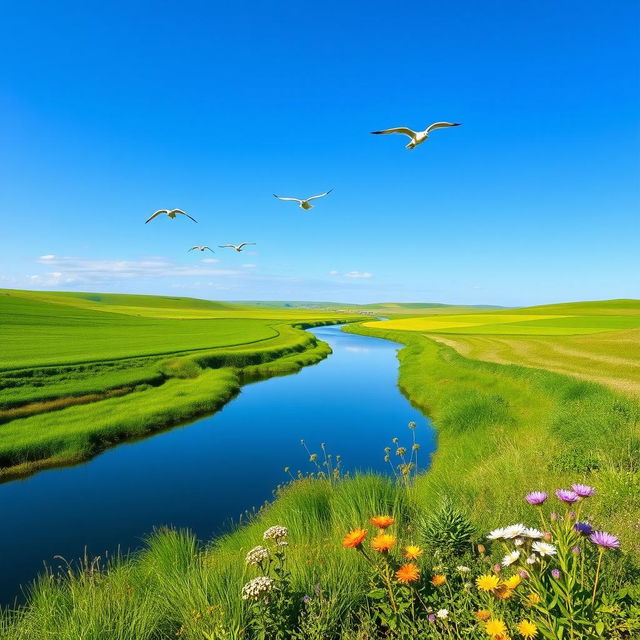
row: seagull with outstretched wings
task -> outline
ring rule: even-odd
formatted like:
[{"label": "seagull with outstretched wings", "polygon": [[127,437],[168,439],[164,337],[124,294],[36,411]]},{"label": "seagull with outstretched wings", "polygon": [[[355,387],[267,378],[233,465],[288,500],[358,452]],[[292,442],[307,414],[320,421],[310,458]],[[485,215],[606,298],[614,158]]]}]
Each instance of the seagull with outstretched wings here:
[{"label": "seagull with outstretched wings", "polygon": [[197,245],[190,248],[189,251],[198,250],[202,252],[203,252],[206,250],[208,250],[212,252],[213,253],[215,253],[210,247],[206,246],[199,246]]},{"label": "seagull with outstretched wings", "polygon": [[161,215],[167,215],[171,219],[175,219],[179,215],[183,215],[195,222],[198,222],[194,218],[181,209],[160,209],[151,215],[145,222],[145,224],[149,222],[157,217]]},{"label": "seagull with outstretched wings", "polygon": [[231,248],[238,252],[241,252],[245,246],[251,245],[255,245],[257,243],[249,242],[244,242],[239,245],[228,244],[224,245],[220,245],[221,248]]},{"label": "seagull with outstretched wings", "polygon": [[406,146],[407,149],[413,149],[424,142],[432,131],[443,128],[456,127],[461,125],[461,123],[437,122],[427,127],[424,131],[415,131],[406,127],[399,127],[371,132],[373,134],[392,134],[396,133],[406,135],[410,138],[410,142]]},{"label": "seagull with outstretched wings", "polygon": [[290,201],[297,202],[300,208],[307,211],[313,208],[315,206],[311,204],[310,205],[310,201],[327,196],[334,189],[330,189],[330,190],[324,193],[310,197],[305,199],[296,198],[292,197],[284,197],[273,194],[277,199],[284,201]]}]

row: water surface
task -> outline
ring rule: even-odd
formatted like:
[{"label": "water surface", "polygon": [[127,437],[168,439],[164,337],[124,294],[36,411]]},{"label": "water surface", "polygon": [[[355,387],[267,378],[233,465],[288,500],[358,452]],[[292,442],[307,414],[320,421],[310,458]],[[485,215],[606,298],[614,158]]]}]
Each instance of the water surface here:
[{"label": "water surface", "polygon": [[113,448],[79,466],[44,471],[28,478],[0,485],[2,524],[0,531],[0,603],[11,603],[20,592],[20,585],[29,582],[45,565],[59,565],[56,555],[71,559],[82,557],[86,546],[89,554],[104,556],[105,551],[136,549],[154,526],[167,525],[191,528],[202,540],[212,537],[243,512],[271,498],[273,487],[287,479],[282,468],[312,470],[299,439],[304,439],[313,452],[324,442],[332,453],[341,455],[346,469],[386,471],[383,449],[395,435],[409,443],[408,421],[417,421],[422,461],[434,447],[433,433],[423,415],[411,406],[397,388],[397,343],[345,333],[335,326],[313,329],[314,334],[331,345],[334,353],[317,365],[305,368],[297,374],[245,385],[239,395],[216,414],[148,438]]}]

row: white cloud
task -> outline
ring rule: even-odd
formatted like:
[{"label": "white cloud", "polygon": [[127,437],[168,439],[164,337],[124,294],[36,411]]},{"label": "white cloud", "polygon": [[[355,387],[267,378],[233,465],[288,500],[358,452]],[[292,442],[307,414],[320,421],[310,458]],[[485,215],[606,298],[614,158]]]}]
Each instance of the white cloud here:
[{"label": "white cloud", "polygon": [[339,272],[336,270],[331,270],[330,272],[329,270],[329,275],[334,276],[339,275]]},{"label": "white cloud", "polygon": [[206,258],[201,260],[201,262],[205,264],[212,264],[220,262],[220,260],[216,258]]},{"label": "white cloud", "polygon": [[344,274],[345,277],[359,279],[368,279],[373,277],[373,274],[368,272],[355,271],[351,271],[349,272]]},{"label": "white cloud", "polygon": [[243,263],[242,268],[246,269],[250,269],[257,268],[257,266],[256,264],[248,263],[249,264],[244,264]]},{"label": "white cloud", "polygon": [[40,256],[39,260],[42,261],[46,261],[51,260],[55,258],[55,255],[53,254],[48,254],[46,255]]}]

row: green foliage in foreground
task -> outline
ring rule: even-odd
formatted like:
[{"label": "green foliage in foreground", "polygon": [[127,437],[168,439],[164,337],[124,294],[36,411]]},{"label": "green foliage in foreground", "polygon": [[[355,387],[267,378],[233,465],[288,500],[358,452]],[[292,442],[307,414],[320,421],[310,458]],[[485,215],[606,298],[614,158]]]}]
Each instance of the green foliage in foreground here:
[{"label": "green foliage in foreground", "polygon": [[[562,553],[538,566],[546,571],[541,583],[526,579],[508,595],[499,584],[516,572],[511,566],[496,577],[497,587],[488,593],[474,587],[477,576],[494,573],[490,567],[506,553],[499,542],[492,550],[482,531],[470,544],[463,534],[460,549],[452,557],[440,558],[437,548],[408,561],[417,566],[421,576],[413,586],[400,584],[395,573],[407,544],[420,545],[420,532],[416,523],[438,512],[438,504],[427,509],[415,501],[415,489],[375,475],[361,475],[336,481],[306,478],[280,490],[278,499],[256,515],[249,523],[204,548],[186,531],[159,530],[148,539],[146,549],[128,558],[113,559],[105,566],[88,561],[78,567],[42,577],[29,589],[27,606],[5,612],[0,619],[0,637],[7,640],[49,639],[54,640],[233,640],[358,640],[432,638],[480,639],[488,637],[476,614],[484,609],[513,628],[524,619],[539,620],[545,608],[558,607],[545,589],[551,588],[549,570],[564,561],[568,541],[553,538]],[[619,552],[604,553],[595,604],[605,635],[562,635],[566,638],[631,638],[640,625],[640,609],[632,604],[639,594],[636,575]],[[597,549],[589,547],[585,552],[585,570],[574,598],[587,601],[581,611],[594,623],[594,607],[589,602],[595,579]],[[386,532],[398,538],[388,557],[377,553],[370,544],[377,532],[367,524],[372,515],[390,514],[396,522]],[[265,599],[242,598],[243,586],[259,575],[274,578]],[[363,547],[369,561],[359,551],[341,546],[344,535],[358,526],[369,530]],[[245,560],[250,549],[258,559],[257,545],[269,548],[271,557],[282,551],[282,561],[252,565]],[[288,547],[277,547],[276,540],[263,538],[265,530],[276,525],[286,526]],[[534,611],[524,603],[531,591],[542,599]],[[530,506],[526,524],[537,525],[537,515]],[[482,539],[488,547],[486,555],[476,543]],[[408,636],[403,632],[408,622],[415,626]],[[446,538],[455,539],[455,525]],[[390,563],[386,578],[379,573]],[[393,591],[394,605],[389,600],[389,589]],[[565,565],[571,572],[580,565]],[[418,588],[420,600],[412,596]]]},{"label": "green foliage in foreground", "polygon": [[625,548],[640,553],[640,404],[602,386],[546,371],[513,365],[501,365],[464,358],[452,349],[418,334],[384,331],[351,324],[345,330],[394,340],[407,346],[399,352],[400,368],[399,385],[411,400],[433,419],[438,435],[438,447],[430,471],[418,480],[418,498],[427,506],[444,497],[469,513],[474,524],[482,530],[490,528],[495,521],[524,518],[525,506],[518,498],[524,487],[532,490],[551,483],[562,486],[570,482],[583,481],[596,486],[602,497],[592,515],[621,535]]}]

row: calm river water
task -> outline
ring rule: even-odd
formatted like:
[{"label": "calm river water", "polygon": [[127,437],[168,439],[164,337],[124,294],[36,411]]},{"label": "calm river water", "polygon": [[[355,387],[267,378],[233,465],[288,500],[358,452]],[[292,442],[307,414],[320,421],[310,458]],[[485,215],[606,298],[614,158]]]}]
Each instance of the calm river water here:
[{"label": "calm river water", "polygon": [[56,554],[70,560],[83,556],[85,547],[90,555],[137,548],[154,526],[167,525],[190,528],[203,540],[219,532],[244,511],[271,499],[273,487],[287,479],[282,468],[312,470],[299,440],[304,438],[311,451],[320,451],[320,443],[325,441],[330,452],[341,455],[345,469],[386,471],[382,452],[394,435],[409,443],[408,421],[416,421],[423,462],[434,448],[434,436],[426,418],[407,401],[397,388],[397,344],[375,338],[343,333],[338,326],[315,328],[312,333],[330,344],[334,352],[325,360],[294,375],[267,380],[245,386],[240,394],[217,414],[145,439],[116,447],[79,466],[44,471],[26,479],[0,485],[2,524],[0,528],[0,603],[9,604],[21,593],[20,585],[29,582],[45,565],[59,566]]}]

